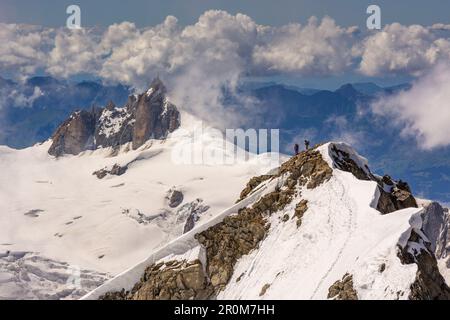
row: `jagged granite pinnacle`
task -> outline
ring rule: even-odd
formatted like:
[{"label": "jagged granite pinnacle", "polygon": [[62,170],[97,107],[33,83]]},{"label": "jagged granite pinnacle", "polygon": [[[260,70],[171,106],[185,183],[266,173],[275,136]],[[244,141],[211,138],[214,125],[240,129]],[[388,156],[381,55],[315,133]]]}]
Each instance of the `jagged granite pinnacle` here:
[{"label": "jagged granite pinnacle", "polygon": [[83,151],[103,147],[111,147],[115,148],[131,141],[133,149],[137,149],[150,139],[164,139],[168,133],[172,132],[180,126],[180,115],[175,105],[169,102],[165,95],[167,91],[162,81],[156,77],[147,91],[141,94],[130,96],[127,103],[121,108],[116,107],[114,103],[110,102],[103,108],[93,108],[89,111],[85,110],[75,112],[64,122],[58,128],[52,137],[52,144],[48,151],[50,155],[59,156],[66,154],[77,154]]}]

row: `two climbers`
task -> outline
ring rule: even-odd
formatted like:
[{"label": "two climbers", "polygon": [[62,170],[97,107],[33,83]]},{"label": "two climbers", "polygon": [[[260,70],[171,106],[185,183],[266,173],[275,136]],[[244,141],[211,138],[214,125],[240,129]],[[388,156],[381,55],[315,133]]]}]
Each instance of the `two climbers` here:
[{"label": "two climbers", "polygon": [[[299,153],[299,145],[296,143],[295,142],[294,149],[295,155],[298,155]],[[308,150],[310,145],[310,144],[309,140],[304,140],[305,148],[305,150]]]}]

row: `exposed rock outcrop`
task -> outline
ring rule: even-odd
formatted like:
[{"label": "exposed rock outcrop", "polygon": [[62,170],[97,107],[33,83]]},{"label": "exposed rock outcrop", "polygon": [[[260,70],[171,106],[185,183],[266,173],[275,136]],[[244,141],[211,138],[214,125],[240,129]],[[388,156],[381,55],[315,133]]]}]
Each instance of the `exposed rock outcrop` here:
[{"label": "exposed rock outcrop", "polygon": [[289,173],[286,183],[289,186],[297,181],[301,185],[306,184],[307,189],[313,189],[331,178],[332,174],[332,170],[324,160],[319,152],[311,148],[310,150],[301,152],[281,165],[278,176],[287,173]]},{"label": "exposed rock outcrop", "polygon": [[417,203],[409,188],[408,184],[402,181],[395,181],[389,176],[385,175],[382,179],[377,179],[378,185],[378,189],[380,194],[377,206],[377,210],[384,214],[386,214],[402,209],[412,207],[418,207]]},{"label": "exposed rock outcrop", "polygon": [[199,299],[205,299],[213,293],[212,287],[208,284],[208,280],[204,272],[204,269],[199,259],[191,262],[174,260],[166,262],[152,265],[147,267],[141,279],[130,292],[123,291],[104,294],[100,299],[107,300],[171,300],[175,299],[180,300],[186,300],[194,298]]},{"label": "exposed rock outcrop", "polygon": [[241,192],[240,197],[237,202],[240,201],[256,190],[260,184],[268,180],[279,177],[284,174],[288,174],[289,175],[286,181],[285,186],[292,190],[297,184],[302,185],[307,184],[307,189],[313,189],[324,182],[329,180],[332,174],[332,170],[324,160],[319,152],[313,149],[309,149],[294,156],[281,165],[280,169],[275,174],[269,175],[263,175],[251,178],[247,184],[245,189]]},{"label": "exposed rock outcrop", "polygon": [[170,189],[166,197],[168,202],[169,207],[174,208],[178,206],[183,202],[184,196],[182,192],[176,189]]},{"label": "exposed rock outcrop", "polygon": [[52,144],[47,153],[56,156],[60,156],[64,154],[77,154],[88,149],[96,149],[100,147],[111,147],[116,148],[126,143],[132,143],[133,148],[137,149],[150,139],[162,139],[175,130],[180,126],[180,116],[176,106],[169,102],[166,97],[166,89],[161,81],[157,78],[152,83],[149,89],[144,93],[137,96],[132,95],[124,107],[118,108],[111,101],[104,109],[97,109],[78,111],[71,115],[56,131],[52,137]]},{"label": "exposed rock outcrop", "polygon": [[265,284],[261,289],[259,296],[264,296],[267,291],[270,287],[270,284]]},{"label": "exposed rock outcrop", "polygon": [[249,181],[244,189],[240,194],[240,197],[237,202],[241,201],[243,199],[249,195],[250,193],[254,191],[256,187],[260,185],[261,183],[274,177],[273,175],[262,175],[260,176],[252,177]]},{"label": "exposed rock outcrop", "polygon": [[342,279],[337,281],[329,288],[328,299],[341,300],[358,300],[358,296],[356,291],[353,286],[353,276],[347,273],[342,277]]},{"label": "exposed rock outcrop", "polygon": [[111,102],[102,110],[97,123],[95,131],[95,137],[96,147],[117,147],[128,142],[132,141],[133,128],[135,120],[133,111],[135,106],[129,101],[134,101],[136,97],[131,96],[126,107],[122,108],[118,108]]},{"label": "exposed rock outcrop", "polygon": [[190,202],[183,205],[177,210],[177,214],[178,218],[186,222],[185,223],[183,229],[183,233],[187,232],[194,228],[195,224],[199,221],[201,215],[207,211],[208,211],[210,207],[208,205],[204,204],[202,199],[196,199]]},{"label": "exposed rock outcrop", "polygon": [[95,171],[92,174],[97,176],[97,178],[102,179],[109,174],[111,175],[115,175],[119,176],[124,174],[127,171],[128,167],[126,166],[121,166],[117,164],[114,164],[112,168],[110,170],[106,169],[106,168]]},{"label": "exposed rock outcrop", "polygon": [[302,218],[304,214],[307,210],[307,200],[301,200],[296,206],[293,217],[297,218],[297,223],[296,221],[297,227],[300,227],[302,222]]}]

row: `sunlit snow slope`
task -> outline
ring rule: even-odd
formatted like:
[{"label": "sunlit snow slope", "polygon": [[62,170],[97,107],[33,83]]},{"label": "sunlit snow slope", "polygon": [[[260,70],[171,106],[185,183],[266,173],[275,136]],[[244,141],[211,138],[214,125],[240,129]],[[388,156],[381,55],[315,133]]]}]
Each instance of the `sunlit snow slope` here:
[{"label": "sunlit snow slope", "polygon": [[[158,247],[181,235],[188,216],[199,203],[202,207],[197,224],[202,223],[233,204],[243,184],[251,177],[268,170],[271,164],[265,160],[268,156],[263,155],[231,165],[202,161],[202,149],[225,153],[223,140],[205,131],[193,140],[194,131],[202,124],[186,115],[183,120],[187,125],[171,134],[164,140],[150,140],[138,150],[131,150],[127,144],[115,155],[110,148],[84,152],[76,156],[68,155],[56,158],[47,154],[51,141],[22,150],[0,146],[0,167],[2,172],[0,180],[0,259],[16,259],[11,255],[18,252],[28,252],[85,269],[108,273],[112,276],[142,260]],[[0,298],[25,298],[20,282],[27,281],[1,267],[13,264],[6,261],[3,265],[0,260]],[[97,178],[92,172],[105,168],[110,169],[116,164],[129,167],[123,175],[107,175],[102,179]],[[169,206],[167,197],[169,190],[175,188],[183,193],[183,202],[174,208]],[[196,156],[196,163],[185,157],[190,149]],[[44,294],[53,294],[51,285],[42,288]],[[54,277],[64,287],[65,277]],[[98,286],[98,281],[92,284]]]}]

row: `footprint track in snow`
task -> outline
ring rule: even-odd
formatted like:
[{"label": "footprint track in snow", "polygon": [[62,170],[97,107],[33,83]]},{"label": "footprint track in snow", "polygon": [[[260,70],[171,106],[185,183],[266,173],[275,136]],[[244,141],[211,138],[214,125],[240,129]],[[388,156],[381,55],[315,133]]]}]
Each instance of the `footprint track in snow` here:
[{"label": "footprint track in snow", "polygon": [[[354,215],[354,207],[355,209],[354,201],[352,200],[346,195],[344,185],[338,180],[340,179],[335,178],[338,183],[340,188],[339,192],[335,188],[333,183],[329,184],[333,193],[338,194],[340,199],[349,213],[349,216],[345,224],[348,229],[347,236],[342,246],[339,250],[336,257],[333,261],[330,266],[326,272],[321,278],[318,284],[309,299],[313,299],[316,294],[333,270],[334,268],[341,258],[345,249],[350,241],[353,234],[353,230],[356,229],[356,223]],[[331,217],[330,215],[335,211],[330,207],[328,219],[328,223],[331,223],[331,224],[330,227],[332,237],[330,237],[330,241],[333,242],[334,229]]]}]

